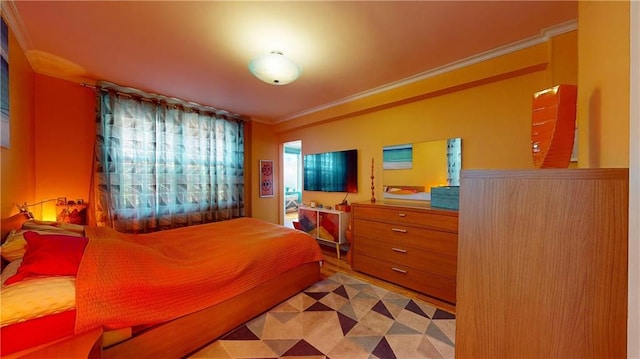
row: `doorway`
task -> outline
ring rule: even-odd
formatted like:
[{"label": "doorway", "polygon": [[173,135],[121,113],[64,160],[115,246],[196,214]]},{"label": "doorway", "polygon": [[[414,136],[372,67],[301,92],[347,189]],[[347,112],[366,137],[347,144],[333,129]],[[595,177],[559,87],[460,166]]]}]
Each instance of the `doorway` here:
[{"label": "doorway", "polygon": [[294,228],[293,223],[298,221],[298,207],[301,203],[302,199],[302,169],[301,140],[297,140],[284,143],[283,148],[283,180],[284,206],[284,226]]}]

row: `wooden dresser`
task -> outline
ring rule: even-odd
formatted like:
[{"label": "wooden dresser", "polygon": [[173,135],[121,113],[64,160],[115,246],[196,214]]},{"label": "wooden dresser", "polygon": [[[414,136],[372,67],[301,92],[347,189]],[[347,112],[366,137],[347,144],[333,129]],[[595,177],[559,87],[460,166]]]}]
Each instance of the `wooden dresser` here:
[{"label": "wooden dresser", "polygon": [[436,209],[425,206],[410,206],[385,203],[355,203],[353,207],[353,269],[414,290],[450,303],[455,305],[456,295],[457,246],[458,230],[458,212],[453,210]]},{"label": "wooden dresser", "polygon": [[515,358],[626,358],[627,319],[628,169],[524,170],[487,171],[475,170],[462,171],[460,191],[460,227],[458,269],[458,299],[456,309],[456,358]]}]

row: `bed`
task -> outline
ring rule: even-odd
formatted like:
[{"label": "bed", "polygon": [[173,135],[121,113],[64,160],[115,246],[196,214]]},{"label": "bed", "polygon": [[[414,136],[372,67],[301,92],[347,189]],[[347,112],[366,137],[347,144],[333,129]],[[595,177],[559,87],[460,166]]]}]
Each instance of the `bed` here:
[{"label": "bed", "polygon": [[[322,254],[316,241],[305,233],[252,218],[244,218],[140,235],[121,234],[105,227],[70,227],[54,223],[42,224],[18,215],[2,220],[2,238],[14,238],[17,232],[29,241],[29,251],[21,258],[9,251],[11,240],[3,244],[2,256],[12,259],[7,266],[3,259],[2,303],[15,288],[45,281],[60,281],[73,288],[74,304],[28,319],[11,319],[6,325],[3,312],[2,357],[96,357],[111,358],[134,357],[184,357],[319,280]],[[60,273],[30,271],[35,258],[46,262],[57,249],[49,249],[52,242],[65,244],[64,253],[54,254],[76,264]],[[45,257],[34,257],[40,242],[47,250]],[[54,294],[55,300],[64,301],[65,295]],[[26,343],[21,343],[19,338],[30,338]]]}]

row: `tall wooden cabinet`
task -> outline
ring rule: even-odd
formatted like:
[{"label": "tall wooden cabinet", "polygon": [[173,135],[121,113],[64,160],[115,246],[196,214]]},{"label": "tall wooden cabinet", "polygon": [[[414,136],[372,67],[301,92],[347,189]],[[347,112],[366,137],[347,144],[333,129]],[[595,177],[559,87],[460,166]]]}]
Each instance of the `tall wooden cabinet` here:
[{"label": "tall wooden cabinet", "polygon": [[452,304],[456,302],[456,283],[458,212],[453,210],[434,209],[427,206],[410,206],[393,204],[369,203],[357,203],[352,206],[353,210],[353,269],[426,294]]},{"label": "tall wooden cabinet", "polygon": [[481,171],[462,171],[460,191],[460,219],[457,284],[456,358],[626,358],[628,190],[628,169],[584,169],[562,170],[543,170]]}]

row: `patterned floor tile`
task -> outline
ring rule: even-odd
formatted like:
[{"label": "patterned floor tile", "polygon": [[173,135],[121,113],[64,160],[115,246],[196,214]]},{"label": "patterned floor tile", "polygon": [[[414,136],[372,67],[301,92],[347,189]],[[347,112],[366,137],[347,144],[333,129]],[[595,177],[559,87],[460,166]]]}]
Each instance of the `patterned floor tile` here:
[{"label": "patterned floor tile", "polygon": [[[327,357],[332,358],[338,358],[361,359],[367,359],[371,358],[371,349],[366,348],[366,347],[352,338],[344,337],[333,349],[333,350],[327,353]],[[363,336],[356,339],[360,339],[363,340]]]},{"label": "patterned floor tile", "polygon": [[344,274],[338,273],[314,285],[226,335],[194,354],[192,358],[345,358],[354,359],[363,358],[431,358],[438,359],[455,358],[455,316],[428,304],[376,286]]},{"label": "patterned floor tile", "polygon": [[264,342],[268,347],[272,349],[275,354],[279,357],[283,356],[287,352],[299,342],[299,339],[281,339],[279,340],[264,340]]}]

